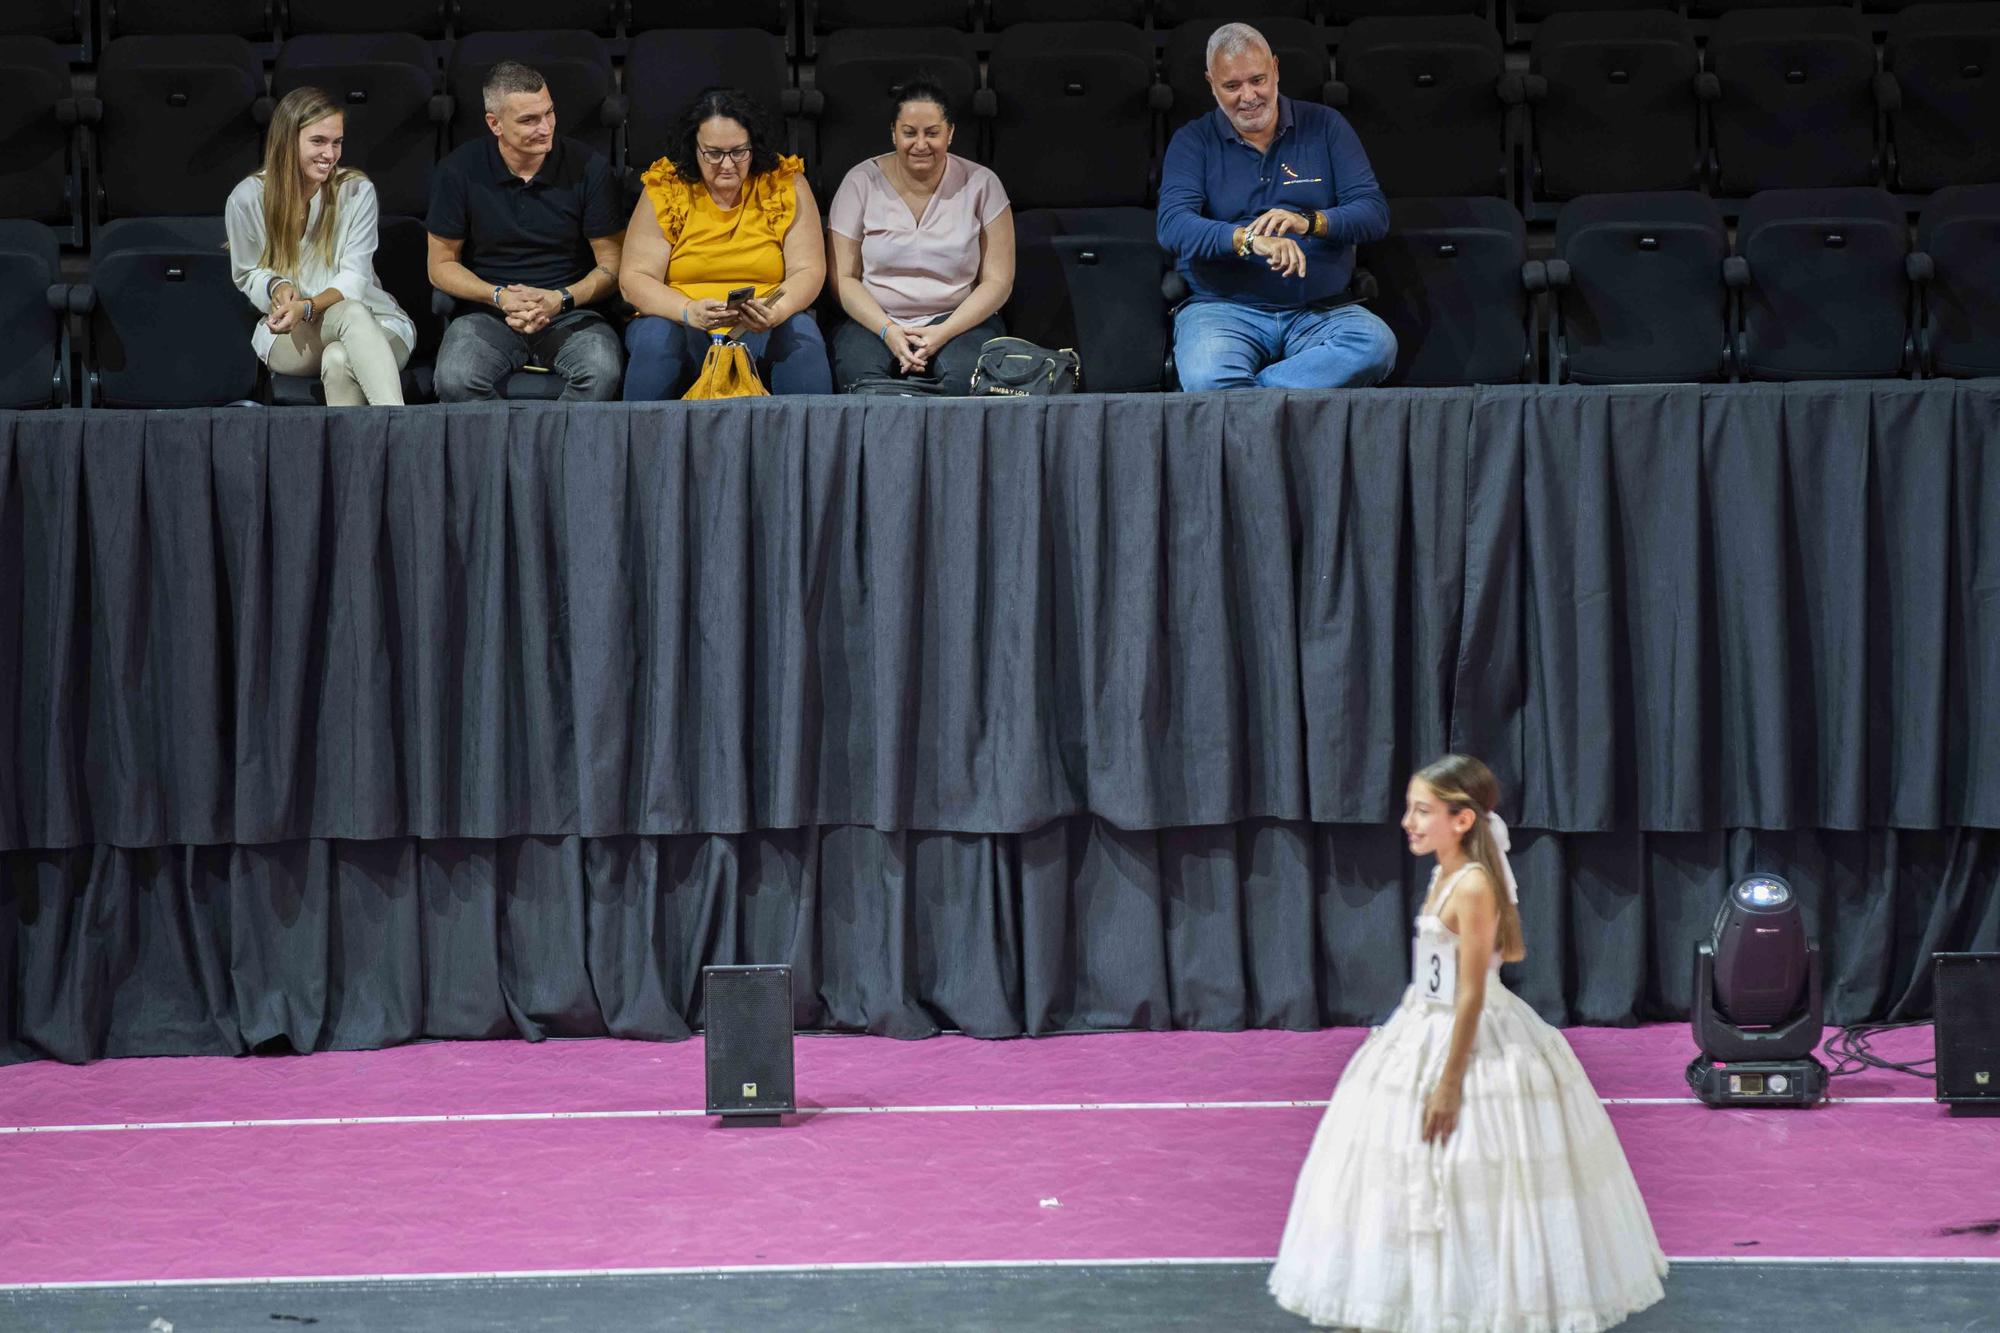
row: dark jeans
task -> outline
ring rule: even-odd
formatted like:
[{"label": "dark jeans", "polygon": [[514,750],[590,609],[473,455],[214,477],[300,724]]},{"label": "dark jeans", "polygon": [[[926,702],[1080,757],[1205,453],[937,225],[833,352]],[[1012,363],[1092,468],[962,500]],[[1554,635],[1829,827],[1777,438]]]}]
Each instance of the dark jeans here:
[{"label": "dark jeans", "polygon": [[508,327],[500,316],[475,310],[451,321],[443,336],[434,373],[438,400],[445,403],[494,399],[509,375],[532,361],[564,379],[561,401],[607,401],[618,397],[622,361],[616,331],[596,310],[579,310],[560,315],[534,335],[524,335]]},{"label": "dark jeans", "polygon": [[[697,378],[712,342],[710,333],[655,316],[639,316],[626,327],[625,341],[630,356],[623,397],[628,401],[656,401],[680,398]],[[826,394],[832,391],[824,339],[809,312],[800,312],[769,332],[747,332],[742,339],[767,390],[774,395]]]},{"label": "dark jeans", "polygon": [[[894,375],[898,373],[894,358],[875,330],[869,330],[848,318],[835,333],[833,350],[835,383],[845,393],[855,381],[865,376]],[[947,392],[958,395],[969,394],[971,377],[983,342],[1006,332],[997,313],[976,326],[953,338],[934,356],[927,378],[939,380],[948,386]],[[927,323],[938,323],[948,316],[940,316]]]}]

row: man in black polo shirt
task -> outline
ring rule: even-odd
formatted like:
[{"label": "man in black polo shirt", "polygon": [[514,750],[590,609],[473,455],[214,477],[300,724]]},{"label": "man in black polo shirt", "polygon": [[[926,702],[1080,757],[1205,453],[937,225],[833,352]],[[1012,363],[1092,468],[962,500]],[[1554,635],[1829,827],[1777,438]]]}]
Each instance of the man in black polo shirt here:
[{"label": "man in black polo shirt", "polygon": [[622,379],[621,338],[595,306],[616,295],[623,229],[610,170],[602,157],[583,143],[556,137],[556,112],[542,75],[515,61],[496,64],[484,84],[483,97],[491,138],[466,142],[447,156],[433,172],[429,217],[428,274],[433,286],[458,300],[457,312],[442,340],[435,373],[437,394],[442,403],[493,398],[509,374],[532,362],[564,379],[563,400],[616,400]]}]

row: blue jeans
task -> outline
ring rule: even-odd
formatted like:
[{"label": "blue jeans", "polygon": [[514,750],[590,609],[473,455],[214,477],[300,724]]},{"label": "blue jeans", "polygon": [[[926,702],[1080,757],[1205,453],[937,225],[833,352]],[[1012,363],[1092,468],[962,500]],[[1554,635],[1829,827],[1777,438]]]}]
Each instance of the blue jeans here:
[{"label": "blue jeans", "polygon": [[1213,300],[1189,302],[1178,310],[1173,326],[1176,369],[1183,390],[1259,387],[1305,389],[1367,386],[1379,383],[1394,368],[1398,344],[1392,330],[1378,317],[1358,304],[1323,310],[1268,311],[1241,304]]},{"label": "blue jeans", "polygon": [[533,359],[565,380],[561,401],[614,401],[618,393],[620,362],[617,333],[596,310],[578,310],[559,315],[534,335],[523,335],[509,328],[500,316],[476,310],[453,319],[446,329],[437,357],[434,375],[437,398],[444,403],[495,399],[509,376]]},{"label": "blue jeans", "polygon": [[[625,340],[629,356],[623,392],[626,401],[656,401],[681,398],[697,377],[711,345],[711,334],[656,316],[638,316],[626,327]],[[826,346],[818,327],[809,312],[800,312],[769,332],[746,333],[743,340],[768,391],[775,395],[832,393],[832,384]]]}]

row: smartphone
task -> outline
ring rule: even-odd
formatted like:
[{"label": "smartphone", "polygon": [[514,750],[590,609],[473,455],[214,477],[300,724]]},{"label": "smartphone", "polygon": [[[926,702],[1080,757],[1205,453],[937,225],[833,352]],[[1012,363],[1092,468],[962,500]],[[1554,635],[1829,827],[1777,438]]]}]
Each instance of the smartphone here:
[{"label": "smartphone", "polygon": [[725,305],[734,307],[753,297],[755,290],[754,285],[731,289],[727,294],[725,300]]}]

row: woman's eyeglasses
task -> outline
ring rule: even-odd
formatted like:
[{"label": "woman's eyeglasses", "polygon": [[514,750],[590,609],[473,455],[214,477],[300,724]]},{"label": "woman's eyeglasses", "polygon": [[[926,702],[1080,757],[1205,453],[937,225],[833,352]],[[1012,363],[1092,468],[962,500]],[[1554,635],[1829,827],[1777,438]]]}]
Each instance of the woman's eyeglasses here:
[{"label": "woman's eyeglasses", "polygon": [[704,161],[711,165],[719,165],[726,159],[740,165],[748,161],[753,152],[749,145],[732,148],[711,148],[704,146],[697,146],[697,150]]}]

